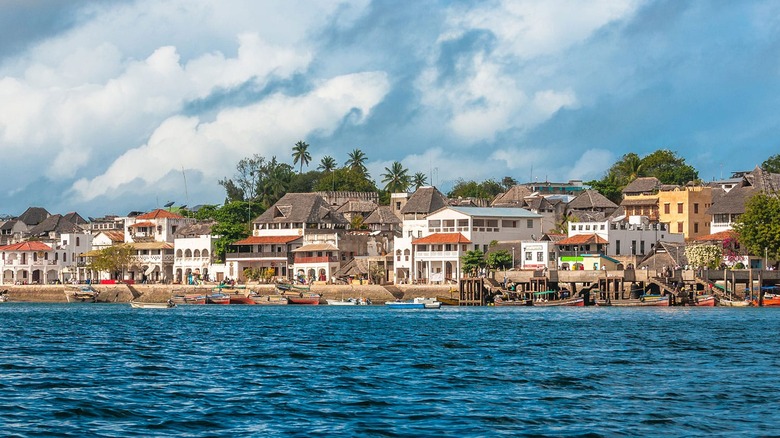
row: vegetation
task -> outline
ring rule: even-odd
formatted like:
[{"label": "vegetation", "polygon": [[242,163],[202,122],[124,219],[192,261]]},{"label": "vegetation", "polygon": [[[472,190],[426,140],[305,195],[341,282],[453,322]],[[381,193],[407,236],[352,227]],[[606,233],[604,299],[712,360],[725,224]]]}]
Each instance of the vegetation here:
[{"label": "vegetation", "polygon": [[118,244],[99,250],[97,254],[91,257],[91,261],[88,265],[88,268],[97,272],[107,272],[115,276],[121,278],[125,270],[129,268],[135,262],[135,251],[131,244]]},{"label": "vegetation", "polygon": [[250,235],[250,222],[265,210],[258,204],[251,204],[247,202],[237,201],[233,201],[221,206],[205,206],[198,210],[196,218],[200,220],[212,220],[216,222],[212,230],[213,235],[219,236],[215,242],[214,247],[214,254],[216,259],[222,262],[225,262],[225,256],[231,244]]},{"label": "vegetation", "polygon": [[780,173],[780,154],[775,154],[763,162],[761,166],[762,169],[768,172],[775,173]]},{"label": "vegetation", "polygon": [[491,269],[496,270],[505,270],[511,267],[512,263],[512,257],[511,253],[506,250],[500,250],[489,253],[485,261],[487,266]]},{"label": "vegetation", "polygon": [[491,199],[505,191],[502,185],[491,179],[478,183],[474,181],[466,181],[462,179],[459,179],[447,196],[454,198],[460,197],[467,198]]},{"label": "vegetation", "polygon": [[417,172],[412,178],[411,184],[414,188],[414,190],[416,190],[420,188],[420,187],[427,186],[428,182],[427,181],[427,177],[424,173],[420,172]]},{"label": "vegetation", "polygon": [[485,260],[484,253],[479,250],[469,250],[461,257],[463,273],[472,276],[478,275],[480,269],[485,266]]},{"label": "vegetation", "polygon": [[385,168],[386,173],[380,175],[383,177],[382,182],[385,183],[385,190],[391,193],[398,193],[407,191],[411,182],[411,178],[408,174],[408,169],[404,168],[400,162],[394,161],[391,166]]},{"label": "vegetation", "polygon": [[367,177],[368,176],[367,171],[365,164],[367,157],[364,152],[359,149],[355,149],[348,154],[348,159],[344,165],[351,170],[355,171],[362,174]]},{"label": "vegetation", "polygon": [[309,152],[308,153],[309,144],[303,141],[298,141],[293,148],[293,165],[300,163],[300,168],[299,173],[302,173],[302,168],[305,164],[307,167],[311,160],[311,156]]},{"label": "vegetation", "polygon": [[708,244],[700,244],[696,245],[690,245],[685,247],[685,254],[690,265],[697,268],[717,269],[721,265],[722,259],[722,248],[716,245]]},{"label": "vegetation", "polygon": [[765,255],[768,259],[777,260],[780,256],[780,198],[776,195],[757,193],[747,203],[745,213],[739,216],[733,228],[737,234],[740,245],[753,255]]}]

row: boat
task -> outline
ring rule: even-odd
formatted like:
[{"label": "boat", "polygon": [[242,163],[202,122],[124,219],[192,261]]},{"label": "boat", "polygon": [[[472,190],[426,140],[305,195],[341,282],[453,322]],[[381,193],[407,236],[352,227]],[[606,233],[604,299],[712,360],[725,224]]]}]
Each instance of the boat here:
[{"label": "boat", "polygon": [[718,300],[718,306],[735,307],[747,307],[752,305],[753,304],[749,301],[743,300],[736,300],[722,299]]},{"label": "boat", "polygon": [[508,307],[511,306],[530,306],[534,303],[529,299],[519,299],[505,298],[501,296],[496,296],[494,299],[494,306]]},{"label": "boat", "polygon": [[64,291],[67,302],[87,302],[92,303],[96,302],[100,291],[95,290],[91,285],[65,285],[65,289]]},{"label": "boat", "polygon": [[6,289],[1,291],[0,292],[0,303],[3,303],[8,301],[8,290]]},{"label": "boat", "polygon": [[297,294],[284,294],[288,301],[288,304],[301,305],[318,305],[320,301],[320,295],[315,293],[305,292],[301,292]]},{"label": "boat", "polygon": [[706,307],[713,307],[717,304],[717,300],[715,295],[698,295],[694,297],[693,306]]},{"label": "boat", "polygon": [[385,302],[385,304],[388,308],[395,309],[438,309],[441,307],[442,303],[434,299],[417,297],[410,301],[402,301],[398,300]]},{"label": "boat", "polygon": [[229,295],[219,292],[206,295],[206,304],[216,304],[225,305],[230,304],[231,299]]},{"label": "boat", "polygon": [[[225,291],[221,292],[229,297],[229,304],[233,304],[254,305],[255,303],[251,296],[256,294],[255,292],[244,290],[245,291],[233,290],[230,291]],[[221,289],[215,289],[218,291]]]},{"label": "boat", "polygon": [[292,291],[292,292],[297,291],[311,291],[311,285],[307,284],[296,284],[288,282],[275,282],[275,287],[279,290],[283,292]]},{"label": "boat", "polygon": [[561,306],[584,307],[584,298],[580,297],[571,298],[560,300],[551,300],[547,301],[543,300],[539,301],[534,301],[532,305],[535,307],[539,306],[544,307],[557,306]]},{"label": "boat", "polygon": [[346,300],[329,300],[331,299],[326,300],[328,305],[343,306],[367,305],[371,304],[370,299],[354,298],[350,298]]},{"label": "boat", "polygon": [[177,305],[171,300],[164,303],[160,303],[142,302],[130,301],[131,308],[141,308],[158,309],[174,308]]},{"label": "boat", "polygon": [[201,294],[186,294],[182,295],[175,295],[171,297],[171,301],[175,304],[192,305],[199,305],[206,304],[206,296]]},{"label": "boat", "polygon": [[[775,291],[780,292],[780,287],[776,286],[764,286],[760,288],[764,291],[764,293],[762,302],[760,304],[764,307],[780,307],[780,293],[775,293]],[[753,300],[753,305],[758,307],[759,303],[758,300]]]},{"label": "boat", "polygon": [[252,295],[251,298],[256,305],[287,305],[288,301],[286,297],[282,295],[275,294],[273,295]]},{"label": "boat", "polygon": [[622,307],[642,307],[646,306],[667,307],[670,305],[670,295],[643,295],[637,299],[615,300],[598,300],[596,303],[597,306]]}]

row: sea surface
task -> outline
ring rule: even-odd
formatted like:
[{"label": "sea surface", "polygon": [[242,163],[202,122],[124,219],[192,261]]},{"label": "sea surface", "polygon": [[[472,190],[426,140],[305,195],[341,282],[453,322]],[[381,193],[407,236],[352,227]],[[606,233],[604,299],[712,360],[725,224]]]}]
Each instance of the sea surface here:
[{"label": "sea surface", "polygon": [[182,306],[172,309],[132,309],[126,304],[35,304],[7,303],[0,305],[0,436],[13,436],[341,436],[763,436],[780,434],[780,340],[780,308],[443,308],[439,310],[395,310],[382,307],[272,306]]}]

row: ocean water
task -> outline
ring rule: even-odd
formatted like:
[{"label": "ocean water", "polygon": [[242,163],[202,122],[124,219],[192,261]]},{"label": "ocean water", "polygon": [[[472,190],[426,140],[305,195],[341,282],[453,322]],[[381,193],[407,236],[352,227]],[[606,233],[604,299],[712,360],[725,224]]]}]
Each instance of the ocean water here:
[{"label": "ocean water", "polygon": [[0,435],[5,436],[377,436],[756,436],[780,434],[780,365],[777,330],[780,325],[780,310],[755,308],[443,308],[439,310],[393,310],[382,307],[268,306],[180,306],[171,310],[135,309],[120,304],[5,304],[0,305],[1,360],[0,364]]}]

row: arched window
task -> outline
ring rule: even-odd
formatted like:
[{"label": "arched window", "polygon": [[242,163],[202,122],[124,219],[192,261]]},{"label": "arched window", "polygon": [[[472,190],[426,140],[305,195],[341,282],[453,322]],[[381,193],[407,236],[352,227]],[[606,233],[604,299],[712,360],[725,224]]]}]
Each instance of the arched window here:
[{"label": "arched window", "polygon": [[188,258],[192,257],[192,251],[190,249],[186,249],[185,252],[185,257]]},{"label": "arched window", "polygon": [[194,257],[196,258],[200,258],[201,254],[200,256],[200,250],[198,249],[197,248],[194,252]]},{"label": "arched window", "polygon": [[177,258],[181,258],[183,253],[181,249],[178,249],[176,252],[176,256]]},{"label": "arched window", "polygon": [[204,249],[201,254],[202,257],[204,258],[208,258],[209,256],[209,251],[208,249]]}]

